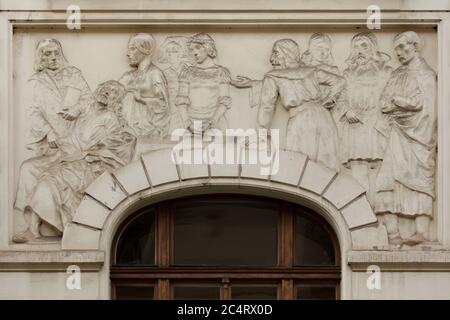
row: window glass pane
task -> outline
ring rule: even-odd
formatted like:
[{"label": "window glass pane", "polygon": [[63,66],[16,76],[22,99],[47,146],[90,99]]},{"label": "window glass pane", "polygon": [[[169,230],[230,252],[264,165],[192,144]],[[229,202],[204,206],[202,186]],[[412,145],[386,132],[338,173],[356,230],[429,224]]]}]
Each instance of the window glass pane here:
[{"label": "window glass pane", "polygon": [[154,299],[154,285],[144,284],[137,284],[129,285],[121,284],[115,286],[115,291],[116,299],[121,300],[150,300]]},{"label": "window glass pane", "polygon": [[155,265],[155,216],[154,209],[151,208],[146,210],[131,221],[130,222],[120,237],[117,248],[116,257],[116,263],[122,265]]},{"label": "window glass pane", "polygon": [[304,285],[299,285],[297,288],[297,299],[304,300],[309,300],[313,299],[318,300],[336,300],[336,287],[333,285],[311,284]]},{"label": "window glass pane", "polygon": [[242,299],[265,300],[277,300],[277,285],[232,285],[231,290],[231,298],[237,300]]},{"label": "window glass pane", "polygon": [[220,284],[175,284],[173,287],[173,291],[174,299],[183,300],[220,300]]},{"label": "window glass pane", "polygon": [[335,253],[332,238],[322,225],[317,221],[301,213],[302,208],[297,208],[295,242],[295,265],[335,265]]},{"label": "window glass pane", "polygon": [[215,265],[219,266],[232,265],[277,265],[277,227],[278,205],[268,201],[260,200],[249,200],[229,197],[221,199],[217,198],[209,200],[187,200],[175,205],[173,210],[174,222],[174,264],[179,265]]}]

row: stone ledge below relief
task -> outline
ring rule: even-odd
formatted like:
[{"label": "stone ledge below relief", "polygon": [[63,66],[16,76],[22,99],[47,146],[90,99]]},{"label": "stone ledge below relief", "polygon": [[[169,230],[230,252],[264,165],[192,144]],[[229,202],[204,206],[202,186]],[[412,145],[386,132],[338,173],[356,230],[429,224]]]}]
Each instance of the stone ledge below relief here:
[{"label": "stone ledge below relief", "polygon": [[16,272],[21,271],[66,271],[67,267],[74,264],[78,266],[85,271],[97,271],[101,269],[104,263],[105,257],[105,253],[102,251],[0,251],[0,271],[12,271]]},{"label": "stone ledge below relief", "polygon": [[423,251],[419,251],[415,250],[407,251],[350,251],[347,256],[347,262],[353,271],[362,271],[366,272],[369,266],[374,265],[379,267],[381,271],[431,271],[446,272],[450,271],[450,250],[443,250]]}]

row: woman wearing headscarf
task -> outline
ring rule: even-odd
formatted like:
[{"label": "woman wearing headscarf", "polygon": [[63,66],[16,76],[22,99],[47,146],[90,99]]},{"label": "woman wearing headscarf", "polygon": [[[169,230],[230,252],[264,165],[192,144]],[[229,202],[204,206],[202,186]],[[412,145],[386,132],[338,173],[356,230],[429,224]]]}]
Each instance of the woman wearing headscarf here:
[{"label": "woman wearing headscarf", "polygon": [[[311,66],[339,75],[341,75],[339,68],[335,65],[332,52],[332,43],[331,39],[327,34],[321,33],[314,33],[310,37],[308,45],[308,49],[302,54],[301,61],[307,66]],[[336,121],[337,108],[331,108],[330,112],[334,120]],[[321,89],[325,91],[328,90],[328,86],[321,86]]]},{"label": "woman wearing headscarf", "polygon": [[130,127],[133,129],[136,136],[148,142],[160,143],[168,134],[170,116],[169,103],[169,96],[166,78],[161,70],[152,63],[156,43],[152,35],[144,33],[139,33],[132,36],[129,41],[127,53],[129,64],[133,69],[127,72],[120,78],[119,82],[125,86],[127,90],[123,105],[123,111],[124,117]]},{"label": "woman wearing headscarf", "polygon": [[344,79],[340,76],[316,67],[306,66],[300,62],[300,54],[298,44],[290,39],[281,39],[274,43],[270,60],[274,70],[267,73],[262,81],[255,81],[245,77],[238,77],[238,81],[233,81],[233,85],[241,88],[246,87],[252,87],[251,104],[259,106],[257,122],[260,128],[269,128],[279,98],[283,106],[289,113],[289,119],[287,125],[286,149],[300,152],[307,155],[311,160],[319,162],[334,170],[339,171],[339,163],[337,145],[337,129],[328,109],[332,108],[345,84]]},{"label": "woman wearing headscarf", "polygon": [[[283,106],[289,111],[286,145],[287,149],[304,153],[312,160],[319,162],[334,170],[339,171],[339,165],[337,147],[337,130],[333,120],[327,109],[333,107],[335,100],[345,84],[344,78],[319,68],[309,67],[299,64],[299,48],[297,43],[290,39],[283,39],[275,42],[270,60],[274,69],[266,74],[263,81],[260,104],[258,114],[258,126],[265,128],[269,126],[275,110],[276,102],[279,97]],[[327,94],[321,89],[321,85],[329,86]]]},{"label": "woman wearing headscarf", "polygon": [[323,70],[337,74],[340,74],[338,67],[334,63],[332,52],[332,43],[330,38],[327,34],[321,33],[314,33],[309,40],[308,48],[302,55],[301,60],[305,65],[309,66],[313,66],[324,69]]},{"label": "woman wearing headscarf", "polygon": [[189,38],[182,36],[168,36],[160,48],[159,53],[160,51],[158,62],[166,66],[163,70],[163,72],[167,80],[169,93],[170,115],[170,120],[169,133],[178,128],[183,128],[183,124],[178,109],[175,104],[179,89],[179,78],[181,71],[190,66],[194,64],[193,63],[188,47]]}]

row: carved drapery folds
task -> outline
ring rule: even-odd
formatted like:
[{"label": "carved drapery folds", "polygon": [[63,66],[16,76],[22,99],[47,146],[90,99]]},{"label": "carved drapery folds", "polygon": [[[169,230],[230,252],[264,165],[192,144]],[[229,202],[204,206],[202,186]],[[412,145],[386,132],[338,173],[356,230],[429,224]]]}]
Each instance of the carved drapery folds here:
[{"label": "carved drapery folds", "polygon": [[[284,108],[288,114],[285,149],[307,155],[310,161],[320,163],[335,172],[345,172],[353,176],[365,190],[370,203],[379,220],[386,228],[391,246],[414,245],[429,241],[429,225],[433,217],[436,134],[436,75],[421,55],[421,40],[415,32],[409,31],[396,36],[392,44],[400,66],[394,70],[392,58],[381,49],[375,34],[368,32],[358,33],[349,40],[349,51],[345,68],[339,69],[334,60],[332,36],[314,32],[302,53],[295,39],[281,39],[273,43],[269,61],[272,66],[260,66],[268,70],[262,80],[232,73],[217,61],[218,52],[215,39],[204,32],[190,36],[168,36],[159,48],[152,34],[140,33],[131,36],[126,52],[130,69],[118,79],[102,83],[92,94],[82,72],[65,59],[62,45],[55,39],[41,39],[36,49],[35,73],[30,80],[30,139],[28,147],[35,155],[21,164],[14,207],[16,214],[24,214],[28,222],[28,228],[16,233],[14,242],[44,241],[42,227],[47,227],[46,235],[60,236],[70,223],[88,185],[106,171],[111,173],[147,152],[171,144],[171,132],[179,128],[194,132],[194,122],[201,123],[201,134],[210,129],[224,129],[237,127],[226,118],[230,109],[241,108],[240,112],[247,112],[252,107],[256,107],[255,129],[272,127],[272,119],[277,108]],[[248,106],[232,105],[233,90],[249,90]],[[414,232],[406,236],[399,231],[402,223],[415,224]]]}]

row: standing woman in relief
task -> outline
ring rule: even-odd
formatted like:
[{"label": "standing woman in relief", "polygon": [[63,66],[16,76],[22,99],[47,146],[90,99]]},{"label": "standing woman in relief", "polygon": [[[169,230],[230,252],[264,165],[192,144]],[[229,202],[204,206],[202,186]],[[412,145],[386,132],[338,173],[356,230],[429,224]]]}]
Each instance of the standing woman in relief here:
[{"label": "standing woman in relief", "polygon": [[340,75],[340,72],[338,68],[334,63],[332,52],[332,42],[330,38],[327,34],[321,33],[315,33],[309,38],[308,49],[301,55],[301,62],[308,66],[312,66],[317,67],[329,72]]},{"label": "standing woman in relief", "polygon": [[175,105],[176,96],[177,96],[179,88],[179,81],[178,79],[180,74],[183,69],[193,64],[192,58],[189,53],[188,44],[189,38],[182,36],[168,36],[160,48],[160,53],[158,61],[159,63],[168,66],[163,69],[163,72],[167,80],[168,85],[170,112],[170,117],[169,134],[178,128],[182,128],[183,124],[178,109]]},{"label": "standing woman in relief", "polygon": [[338,138],[337,129],[329,111],[333,107],[345,85],[345,80],[341,76],[318,67],[305,65],[300,59],[300,50],[298,44],[293,39],[280,39],[274,43],[270,59],[273,69],[266,73],[263,80],[253,80],[244,76],[239,76],[231,83],[238,88],[251,88],[250,102],[251,106],[258,106],[257,128],[269,129],[279,100],[289,114],[289,119],[287,123],[286,142],[286,149],[302,153],[306,155],[313,161],[319,162],[331,169],[339,172],[340,166],[338,155]]},{"label": "standing woman in relief", "polygon": [[[280,99],[282,106],[287,109],[289,116],[287,126],[286,149],[301,152],[307,155],[311,160],[319,162],[332,169],[339,171],[340,164],[338,160],[337,141],[337,130],[334,122],[328,110],[333,107],[339,95],[345,84],[345,80],[337,75],[320,68],[306,66],[299,61],[299,45],[291,39],[281,39],[274,43],[270,60],[273,69],[266,74],[263,80],[258,115],[258,124],[260,128],[269,128],[275,111],[277,99]],[[322,89],[327,86],[327,90]]]},{"label": "standing woman in relief", "polygon": [[166,79],[162,71],[152,63],[153,55],[156,47],[156,43],[152,35],[144,33],[139,33],[132,36],[129,41],[127,55],[130,65],[133,69],[127,72],[120,78],[119,82],[125,86],[127,90],[123,105],[123,111],[124,117],[128,124],[133,130],[138,139],[148,142],[154,142],[159,143],[168,135],[169,117],[170,117],[168,88]]}]

